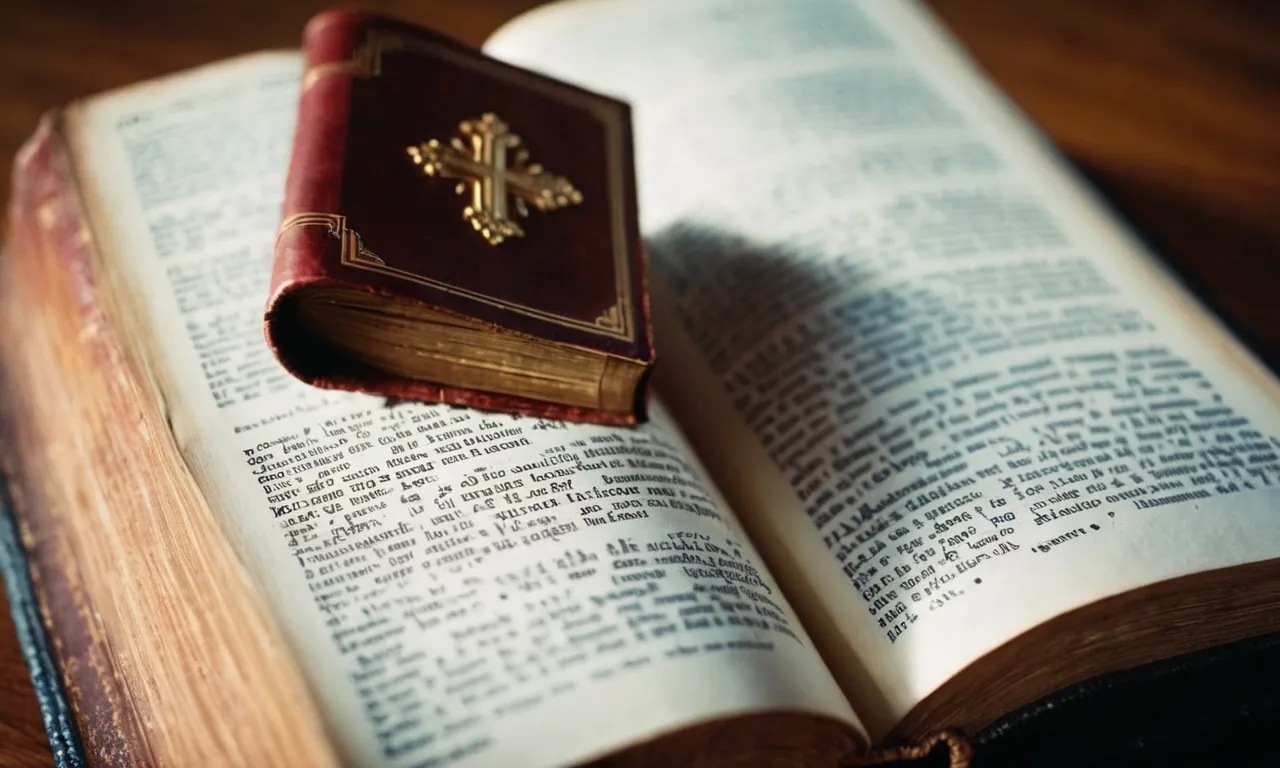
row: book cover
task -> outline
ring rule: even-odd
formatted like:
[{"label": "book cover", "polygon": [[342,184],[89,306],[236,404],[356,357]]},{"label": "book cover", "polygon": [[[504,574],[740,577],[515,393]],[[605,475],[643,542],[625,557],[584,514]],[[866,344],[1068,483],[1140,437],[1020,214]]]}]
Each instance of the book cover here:
[{"label": "book cover", "polygon": [[[284,367],[312,385],[580,421],[632,423],[644,416],[648,371],[653,361],[645,269],[637,226],[629,108],[625,104],[494,60],[444,36],[393,20],[352,12],[329,12],[309,23],[304,39],[305,73],[266,320],[267,337]],[[390,308],[397,301],[396,319],[370,319],[368,332],[345,346],[336,339],[364,319]],[[382,344],[402,327],[403,337],[384,349]]]}]

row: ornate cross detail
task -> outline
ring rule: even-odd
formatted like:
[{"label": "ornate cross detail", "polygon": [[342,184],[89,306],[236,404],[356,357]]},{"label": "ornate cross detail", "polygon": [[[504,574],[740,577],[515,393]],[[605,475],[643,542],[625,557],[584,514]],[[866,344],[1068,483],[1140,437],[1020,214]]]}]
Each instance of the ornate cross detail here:
[{"label": "ornate cross detail", "polygon": [[528,204],[543,212],[581,203],[583,196],[568,179],[548,172],[540,165],[528,162],[528,151],[522,148],[520,137],[509,130],[509,126],[493,113],[486,113],[480,118],[461,121],[459,128],[462,137],[454,137],[447,146],[434,139],[407,149],[409,156],[428,176],[459,179],[457,194],[464,194],[470,187],[471,203],[464,208],[464,217],[491,245],[498,245],[507,238],[524,236],[524,231],[509,213],[509,199],[514,197],[514,207],[521,216],[528,215]]}]

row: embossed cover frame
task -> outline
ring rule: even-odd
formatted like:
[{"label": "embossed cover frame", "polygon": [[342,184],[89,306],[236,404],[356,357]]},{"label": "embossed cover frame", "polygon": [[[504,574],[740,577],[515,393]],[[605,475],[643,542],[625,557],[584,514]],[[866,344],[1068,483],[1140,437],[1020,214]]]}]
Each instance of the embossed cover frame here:
[{"label": "embossed cover frame", "polygon": [[[446,37],[383,18],[351,12],[330,12],[317,17],[308,27],[304,42],[307,64],[282,226],[278,237],[269,317],[289,292],[303,285],[343,283],[376,293],[406,297],[515,332],[646,362],[652,361],[644,266],[635,211],[635,185],[628,105],[501,63]],[[429,177],[409,159],[406,148],[434,138],[447,143],[462,121],[494,111],[518,133],[533,160],[573,180],[584,196],[581,204],[547,213],[535,211],[518,221],[527,234],[493,247],[462,218],[466,197],[457,195],[455,180]],[[284,361],[297,374],[298,361]]]}]

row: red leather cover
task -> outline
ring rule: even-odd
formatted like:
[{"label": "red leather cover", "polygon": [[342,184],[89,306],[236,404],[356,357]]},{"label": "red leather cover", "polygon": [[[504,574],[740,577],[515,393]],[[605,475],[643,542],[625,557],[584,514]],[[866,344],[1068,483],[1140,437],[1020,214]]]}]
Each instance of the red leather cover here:
[{"label": "red leather cover", "polygon": [[[628,105],[497,61],[445,36],[378,16],[336,10],[313,18],[304,35],[306,67],[266,316],[266,337],[282,364],[296,376],[316,386],[583,421],[630,424],[643,417],[643,386],[633,413],[610,413],[399,378],[346,360],[339,363],[293,320],[297,292],[303,287],[339,283],[373,293],[410,299],[493,325],[496,331],[524,334],[651,364],[653,360],[645,268],[636,219],[632,138]],[[447,145],[459,132],[460,122],[494,112],[519,135],[533,162],[572,181],[582,195],[582,203],[518,219],[526,234],[492,246],[463,218],[468,198],[457,193],[458,180],[427,176],[406,150],[434,138]]]}]

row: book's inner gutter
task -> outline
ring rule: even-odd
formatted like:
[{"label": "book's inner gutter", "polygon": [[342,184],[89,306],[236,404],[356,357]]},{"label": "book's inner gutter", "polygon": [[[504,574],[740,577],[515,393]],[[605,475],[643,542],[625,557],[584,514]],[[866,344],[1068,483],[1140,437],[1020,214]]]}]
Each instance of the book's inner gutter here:
[{"label": "book's inner gutter", "polygon": [[414,302],[335,287],[319,287],[307,290],[298,301],[296,317],[305,330],[328,342],[336,351],[392,375],[466,389],[532,398],[587,408],[624,412],[632,408],[634,393],[645,368],[638,363],[599,352],[499,330],[490,325]]}]

